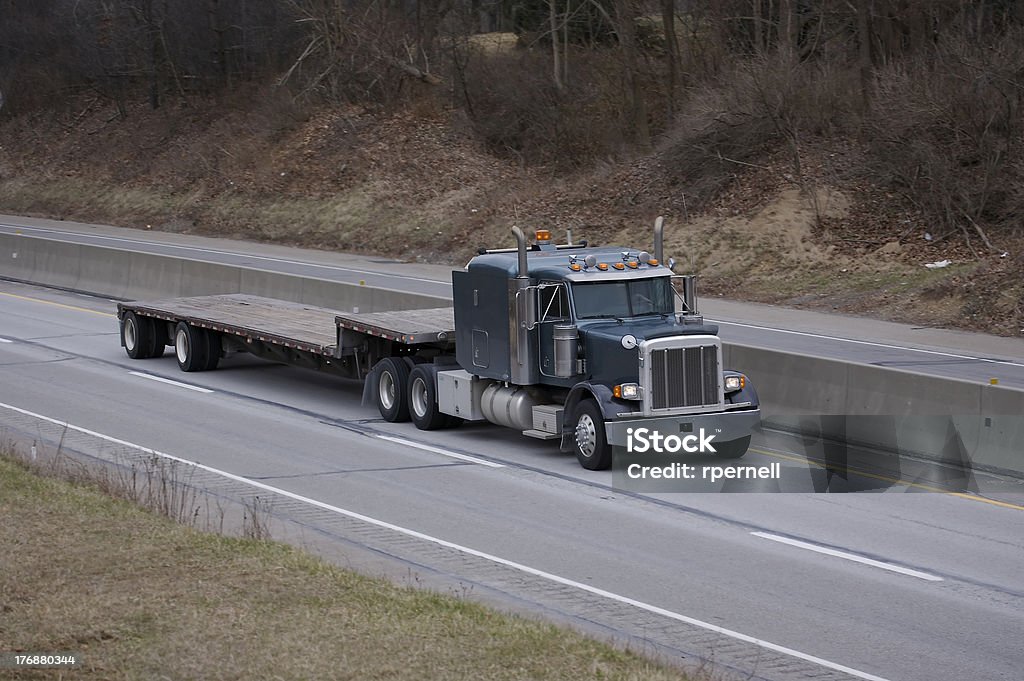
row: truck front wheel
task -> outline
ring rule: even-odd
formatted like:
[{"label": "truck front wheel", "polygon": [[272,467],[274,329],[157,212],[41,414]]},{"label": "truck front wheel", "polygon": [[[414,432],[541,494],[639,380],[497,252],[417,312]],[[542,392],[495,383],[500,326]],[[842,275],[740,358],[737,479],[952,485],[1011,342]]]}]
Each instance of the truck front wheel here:
[{"label": "truck front wheel", "polygon": [[582,467],[589,470],[604,470],[610,467],[612,463],[612,450],[606,439],[603,416],[596,402],[590,399],[584,399],[577,404],[573,412],[572,423],[574,423],[574,451],[579,462]]},{"label": "truck front wheel", "polygon": [[405,422],[410,420],[409,401],[409,370],[403,359],[396,357],[388,357],[381,360],[375,373],[376,383],[374,394],[378,409],[382,417],[389,422]]}]

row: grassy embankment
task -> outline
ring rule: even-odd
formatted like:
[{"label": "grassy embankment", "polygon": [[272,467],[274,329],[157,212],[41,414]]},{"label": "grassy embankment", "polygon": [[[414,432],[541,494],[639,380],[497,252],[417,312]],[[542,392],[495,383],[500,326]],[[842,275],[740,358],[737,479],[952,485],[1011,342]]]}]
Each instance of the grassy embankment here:
[{"label": "grassy embankment", "polygon": [[334,567],[299,550],[276,542],[234,538],[200,532],[103,493],[93,486],[38,475],[21,463],[0,455],[0,651],[80,652],[85,665],[75,670],[0,670],[1,678],[152,679],[159,678],[267,679],[679,679],[679,674],[643,658],[555,626],[504,614],[454,597],[408,588]]}]

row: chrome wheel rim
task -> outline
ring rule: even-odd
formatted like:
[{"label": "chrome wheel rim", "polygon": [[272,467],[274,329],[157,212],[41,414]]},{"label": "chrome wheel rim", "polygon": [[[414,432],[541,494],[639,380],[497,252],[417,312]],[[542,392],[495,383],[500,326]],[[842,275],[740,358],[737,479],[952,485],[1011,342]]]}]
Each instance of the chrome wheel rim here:
[{"label": "chrome wheel rim", "polygon": [[175,350],[178,361],[183,364],[188,361],[189,347],[188,339],[185,330],[179,329],[176,334],[175,339]]},{"label": "chrome wheel rim", "polygon": [[411,405],[417,417],[424,417],[427,413],[428,409],[428,405],[426,383],[420,376],[413,380],[410,391]]},{"label": "chrome wheel rim", "polygon": [[579,450],[585,457],[589,457],[593,455],[596,449],[597,444],[596,429],[595,423],[589,414],[584,413],[579,418],[577,424],[575,433],[577,446]]},{"label": "chrome wheel rim", "polygon": [[386,409],[391,409],[395,403],[395,384],[394,379],[390,371],[384,370],[381,374],[379,381],[378,391],[380,404]]},{"label": "chrome wheel rim", "polygon": [[129,317],[125,320],[124,329],[124,339],[126,348],[130,351],[134,351],[137,344],[137,331],[134,318]]}]

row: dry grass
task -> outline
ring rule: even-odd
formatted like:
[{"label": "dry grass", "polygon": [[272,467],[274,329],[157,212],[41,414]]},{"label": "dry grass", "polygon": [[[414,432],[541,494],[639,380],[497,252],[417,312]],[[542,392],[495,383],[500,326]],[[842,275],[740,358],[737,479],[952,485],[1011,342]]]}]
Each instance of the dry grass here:
[{"label": "dry grass", "polygon": [[[451,597],[396,586],[330,566],[302,552],[277,543],[228,538],[196,531],[81,485],[38,476],[8,459],[0,459],[0,586],[0,651],[80,651],[86,666],[72,672],[75,679],[242,678],[427,679],[668,679],[680,676],[639,657],[554,626],[509,616]],[[54,678],[54,671],[21,671],[13,678]]]}]

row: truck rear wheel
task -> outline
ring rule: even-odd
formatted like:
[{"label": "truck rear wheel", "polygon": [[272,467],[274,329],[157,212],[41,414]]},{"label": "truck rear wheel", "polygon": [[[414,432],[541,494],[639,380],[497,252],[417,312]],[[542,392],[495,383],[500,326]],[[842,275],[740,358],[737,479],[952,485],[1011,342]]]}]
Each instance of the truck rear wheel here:
[{"label": "truck rear wheel", "polygon": [[157,355],[157,339],[155,325],[152,318],[138,316],[133,312],[127,312],[122,321],[122,341],[128,356],[133,359],[147,359]]},{"label": "truck rear wheel", "polygon": [[437,394],[436,375],[428,369],[426,365],[421,364],[413,368],[409,375],[409,408],[412,421],[420,430],[432,430],[449,427],[449,417],[439,411],[437,400]]},{"label": "truck rear wheel", "polygon": [[410,420],[409,401],[409,370],[403,359],[396,357],[387,357],[380,361],[374,374],[376,378],[376,383],[374,391],[375,400],[382,417],[388,422],[404,422]]},{"label": "truck rear wheel", "polygon": [[584,399],[579,402],[573,411],[572,421],[574,425],[574,451],[579,462],[582,467],[589,470],[604,470],[610,467],[612,463],[612,450],[606,439],[603,416],[596,402],[591,399]]},{"label": "truck rear wheel", "polygon": [[176,358],[180,369],[186,372],[193,372],[207,369],[207,354],[208,350],[206,334],[203,329],[189,325],[185,322],[179,322],[175,330],[174,345]]},{"label": "truck rear wheel", "polygon": [[202,330],[206,343],[206,360],[204,364],[203,370],[215,370],[217,367],[222,354],[221,337],[219,333],[208,330]]},{"label": "truck rear wheel", "polygon": [[749,435],[744,437],[721,443],[715,443],[717,457],[725,459],[737,459],[743,457],[748,450],[751,440],[751,436]]}]

